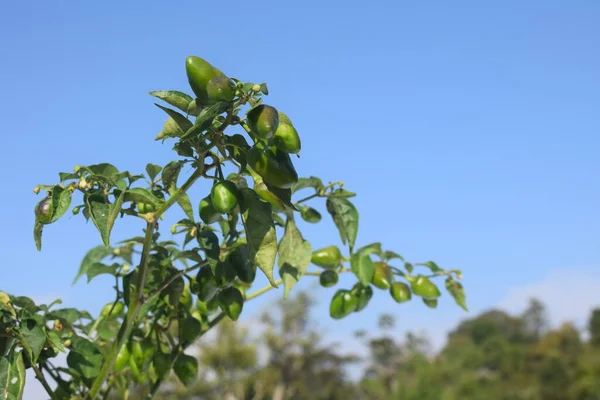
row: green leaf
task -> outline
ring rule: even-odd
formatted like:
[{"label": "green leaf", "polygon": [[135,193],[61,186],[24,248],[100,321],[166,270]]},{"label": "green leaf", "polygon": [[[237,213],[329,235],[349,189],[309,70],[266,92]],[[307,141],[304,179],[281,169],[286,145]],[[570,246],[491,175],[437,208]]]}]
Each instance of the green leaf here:
[{"label": "green leaf", "polygon": [[191,145],[190,142],[184,141],[186,142],[180,141],[173,146],[173,150],[175,150],[178,155],[185,157],[192,157],[194,154],[194,150]]},{"label": "green leaf", "polygon": [[182,384],[187,387],[191,386],[196,380],[198,371],[198,361],[196,358],[186,354],[180,354],[176,360],[174,364],[173,369],[176,375]]},{"label": "green leaf", "polygon": [[323,184],[322,179],[312,176],[308,178],[299,178],[295,185],[292,188],[292,194],[300,190],[307,188],[314,188],[317,193],[324,188]]},{"label": "green leaf", "polygon": [[358,253],[353,254],[351,258],[351,269],[358,279],[360,283],[364,286],[369,286],[373,277],[375,269],[375,266],[369,255],[362,253]]},{"label": "green leaf", "polygon": [[231,286],[224,289],[218,294],[217,301],[221,309],[231,320],[236,321],[239,317],[243,309],[244,297],[240,290],[235,287]]},{"label": "green leaf", "polygon": [[209,227],[205,226],[197,232],[196,238],[199,245],[209,262],[211,267],[215,267],[219,260],[220,251],[219,240],[216,234],[215,234]]},{"label": "green leaf", "polygon": [[201,324],[195,317],[189,316],[179,322],[182,324],[181,335],[181,341],[191,343],[199,336],[202,330]]},{"label": "green leaf", "polygon": [[[90,196],[86,196],[86,204],[88,207],[92,221],[98,230],[100,234],[105,247],[110,247],[110,235],[115,219],[115,209],[118,205],[118,210],[120,210],[120,204],[116,203],[111,205],[104,196],[98,194],[94,194]],[[120,203],[122,203],[123,197],[119,195]]]},{"label": "green leaf", "polygon": [[50,223],[57,221],[61,216],[65,214],[69,207],[71,203],[71,192],[57,185],[52,191],[52,201],[51,205],[53,210],[52,213],[52,217]]},{"label": "green leaf", "polygon": [[112,341],[117,335],[121,324],[116,317],[107,317],[109,318],[104,318],[100,320],[97,327],[97,331],[100,337],[101,338],[108,341]]},{"label": "green leaf", "polygon": [[396,258],[401,260],[404,261],[404,258],[400,255],[392,251],[385,251],[384,253],[384,257],[386,260],[390,260]]},{"label": "green leaf", "polygon": [[36,247],[37,251],[41,251],[42,247],[42,241],[41,243],[43,230],[44,225],[41,223],[36,219],[34,226],[33,234]]},{"label": "green leaf", "polygon": [[375,254],[380,255],[382,254],[382,250],[381,243],[379,242],[375,242],[370,244],[369,244],[358,249],[356,252],[361,254],[368,255],[375,253]]},{"label": "green leaf", "polygon": [[63,183],[67,180],[79,180],[80,178],[81,177],[77,174],[71,173],[60,172],[59,175],[60,182]]},{"label": "green leaf", "polygon": [[155,141],[162,140],[168,138],[176,138],[181,136],[185,133],[181,129],[177,123],[173,118],[168,118],[162,128],[160,132],[156,135],[154,139]]},{"label": "green leaf", "polygon": [[192,126],[191,121],[183,115],[176,111],[171,109],[167,108],[155,103],[155,105],[167,113],[175,122],[182,132],[187,132]]},{"label": "green leaf", "polygon": [[429,262],[415,264],[418,265],[427,267],[434,273],[438,272],[443,271],[443,269],[439,267],[436,263],[432,261],[427,261]]},{"label": "green leaf", "polygon": [[461,283],[456,281],[451,278],[447,278],[445,282],[446,289],[451,295],[454,299],[457,305],[458,305],[466,311],[468,311],[468,308],[466,304],[466,295],[463,287]]},{"label": "green leaf", "polygon": [[125,192],[124,202],[128,202],[131,201],[137,203],[142,203],[151,204],[157,208],[161,207],[165,202],[154,195],[154,194],[146,189],[142,188],[131,188]]},{"label": "green leaf", "polygon": [[34,316],[26,311],[23,314],[23,318],[21,322],[20,332],[24,341],[28,344],[24,347],[28,354],[28,357],[35,363],[38,358],[40,353],[44,346],[46,340],[46,336],[43,327],[32,317]]},{"label": "green leaf", "polygon": [[114,166],[108,163],[100,163],[92,165],[86,167],[86,169],[94,175],[100,176],[105,178],[112,181],[114,177],[119,174],[118,169]]},{"label": "green leaf", "polygon": [[150,163],[148,163],[146,167],[146,171],[151,181],[153,181],[160,172],[161,172],[162,168],[161,166]]},{"label": "green leaf", "polygon": [[186,215],[190,220],[194,221],[194,213],[192,205],[189,197],[187,193],[183,193],[177,198],[177,202],[182,209]]},{"label": "green leaf", "polygon": [[273,287],[278,287],[274,279],[273,273],[277,251],[277,238],[272,216],[272,209],[270,204],[262,201],[252,189],[246,188],[240,190],[242,199],[240,206],[242,213],[242,219],[245,229],[247,242],[250,252],[250,258],[264,273]]},{"label": "green leaf", "polygon": [[34,313],[38,311],[39,309],[36,305],[34,301],[28,297],[24,296],[11,296],[10,298],[12,303],[16,306],[24,309],[30,312]]},{"label": "green leaf", "polygon": [[359,224],[359,215],[357,210],[351,202],[345,198],[334,198],[328,197],[326,203],[326,207],[339,231],[343,244],[349,243],[350,251],[352,252],[357,236]]},{"label": "green leaf", "polygon": [[91,319],[91,317],[88,313],[84,311],[80,311],[74,308],[66,308],[62,309],[54,310],[50,313],[48,318],[59,319],[63,325],[70,326],[78,320],[82,318],[86,318]]},{"label": "green leaf", "polygon": [[111,203],[110,207],[109,212],[107,220],[107,228],[108,235],[105,244],[108,248],[109,244],[109,237],[115,222],[121,210],[121,207],[124,201],[124,197],[126,192],[127,191],[123,190],[121,191],[114,191],[118,193],[116,196],[115,201],[112,205]]},{"label": "green leaf", "polygon": [[61,352],[66,352],[64,347],[62,343],[62,340],[58,334],[58,333],[52,330],[47,330],[46,332],[46,336],[48,340],[52,345],[56,349]]},{"label": "green leaf", "polygon": [[344,189],[340,188],[333,191],[333,192],[328,195],[332,197],[348,198],[355,197],[356,195],[356,193],[349,191],[348,191]]},{"label": "green leaf", "polygon": [[102,353],[97,345],[81,337],[75,337],[72,341],[72,346],[67,358],[67,362],[68,366],[78,372],[86,378],[91,379],[95,378],[98,374],[104,358]]},{"label": "green leaf", "polygon": [[177,186],[177,180],[184,163],[180,161],[171,161],[166,165],[162,171],[162,181],[164,186],[170,194]]},{"label": "green leaf", "polygon": [[0,357],[0,398],[8,400],[20,400],[23,396],[26,375],[22,352],[14,353],[11,358],[5,357]]},{"label": "green leaf", "polygon": [[109,247],[101,246],[97,246],[88,251],[81,263],[79,271],[73,282],[74,285],[80,277],[87,273],[88,269],[93,265],[99,262],[106,257],[113,254],[113,249]]},{"label": "green leaf", "polygon": [[304,239],[301,233],[298,229],[293,219],[289,218],[287,221],[286,228],[282,239],[279,244],[278,253],[278,260],[279,272],[284,284],[284,299],[288,297],[289,293],[293,287],[302,277],[306,271],[310,263],[312,254],[312,248],[310,243]]},{"label": "green leaf", "polygon": [[153,360],[153,364],[157,374],[158,378],[163,379],[166,375],[166,374],[170,372],[171,368],[171,362],[170,355],[160,352],[160,348],[154,353]]},{"label": "green leaf", "polygon": [[97,276],[102,274],[106,274],[115,275],[121,264],[115,263],[111,265],[106,265],[98,262],[93,264],[88,268],[87,273],[87,283],[89,283]]},{"label": "green leaf", "polygon": [[269,93],[268,88],[266,83],[262,83],[261,85],[260,83],[260,90],[264,95],[268,95]]},{"label": "green leaf", "polygon": [[203,108],[202,104],[200,104],[200,102],[195,99],[193,99],[188,105],[186,110],[187,114],[194,116],[196,116],[200,113]]},{"label": "green leaf", "polygon": [[219,102],[214,104],[207,108],[203,109],[197,117],[193,126],[185,130],[185,134],[181,136],[181,140],[186,140],[197,136],[208,129],[211,126],[214,119],[216,117],[222,113],[229,108],[230,104],[229,102]]},{"label": "green leaf", "polygon": [[156,97],[177,108],[182,111],[187,113],[188,105],[193,99],[192,97],[185,93],[179,91],[171,90],[161,90],[149,92],[150,95]]}]

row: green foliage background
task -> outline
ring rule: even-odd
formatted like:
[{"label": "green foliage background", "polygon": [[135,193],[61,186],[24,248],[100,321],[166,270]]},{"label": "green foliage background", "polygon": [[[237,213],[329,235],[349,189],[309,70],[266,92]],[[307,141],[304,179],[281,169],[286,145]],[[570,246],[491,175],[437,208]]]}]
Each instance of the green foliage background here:
[{"label": "green foliage background", "polygon": [[[384,314],[380,318],[380,331],[376,336],[356,331],[364,347],[355,351],[368,356],[362,357],[340,351],[338,346],[325,342],[310,316],[313,300],[303,291],[292,298],[280,302],[278,314],[266,309],[260,324],[243,327],[229,322],[220,324],[216,334],[210,341],[205,341],[196,348],[201,378],[195,386],[186,389],[173,378],[157,398],[164,399],[249,400],[269,399],[417,400],[480,400],[600,400],[600,308],[591,310],[586,329],[578,329],[568,321],[551,330],[544,304],[533,298],[523,314],[513,315],[498,309],[488,310],[461,322],[449,333],[445,346],[434,354],[426,337],[409,332],[400,338],[393,316]],[[357,381],[348,375],[348,368],[362,368],[361,376]],[[132,395],[135,399],[144,399],[145,388],[139,386]]]}]

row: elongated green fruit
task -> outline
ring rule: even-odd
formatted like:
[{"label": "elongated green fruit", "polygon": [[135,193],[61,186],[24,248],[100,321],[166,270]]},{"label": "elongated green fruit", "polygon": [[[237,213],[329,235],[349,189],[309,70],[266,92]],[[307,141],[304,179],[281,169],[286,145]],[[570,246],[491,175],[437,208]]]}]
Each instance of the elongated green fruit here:
[{"label": "elongated green fruit", "polygon": [[330,246],[313,251],[311,258],[311,262],[316,265],[323,268],[328,268],[330,269],[339,266],[342,260],[342,255],[339,248],[336,246]]},{"label": "elongated green fruit", "polygon": [[331,301],[330,306],[330,316],[335,319],[341,319],[354,312],[358,306],[358,299],[351,291],[343,289],[339,289],[334,295]]},{"label": "elongated green fruit", "polygon": [[221,71],[212,66],[209,62],[199,57],[193,56],[186,57],[186,72],[190,86],[196,97],[204,101],[208,100],[207,86],[210,80],[215,77],[224,75]]},{"label": "elongated green fruit", "polygon": [[301,148],[301,141],[297,131],[292,125],[279,123],[279,125],[271,140],[276,145],[278,149],[287,153],[291,153],[295,154],[300,152]]},{"label": "elongated green fruit", "polygon": [[273,186],[284,189],[292,188],[294,184],[298,181],[298,175],[294,167],[288,154],[281,151],[273,147],[266,147],[259,142],[249,150],[247,154],[247,163],[254,171],[262,177],[265,182]]},{"label": "elongated green fruit", "polygon": [[238,203],[239,191],[234,182],[226,180],[216,183],[211,190],[211,201],[214,209],[220,213],[229,213],[235,208]]},{"label": "elongated green fruit", "polygon": [[409,281],[411,285],[412,290],[414,294],[428,300],[435,300],[441,296],[441,293],[435,284],[428,278],[422,275],[420,275],[415,278],[410,278]]},{"label": "elongated green fruit", "polygon": [[253,134],[262,139],[267,139],[271,138],[278,128],[279,124],[279,114],[276,108],[264,104],[262,104],[248,111],[247,116],[247,122]]}]

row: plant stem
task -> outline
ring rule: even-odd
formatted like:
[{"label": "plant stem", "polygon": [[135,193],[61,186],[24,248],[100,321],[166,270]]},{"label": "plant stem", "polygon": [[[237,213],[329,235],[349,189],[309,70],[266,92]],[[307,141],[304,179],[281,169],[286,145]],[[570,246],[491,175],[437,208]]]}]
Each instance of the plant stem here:
[{"label": "plant stem", "polygon": [[98,394],[108,375],[121,348],[129,337],[134,326],[135,321],[143,304],[143,292],[148,268],[148,264],[150,249],[152,245],[154,227],[154,223],[148,223],[146,229],[140,267],[139,268],[139,276],[137,292],[130,305],[124,322],[119,331],[117,337],[109,353],[101,367],[99,374],[95,379],[89,392],[87,397],[94,400]]},{"label": "plant stem", "polygon": [[315,194],[308,196],[295,202],[295,204],[299,204],[305,202],[314,198],[319,197],[319,195],[320,194],[316,193]]},{"label": "plant stem", "polygon": [[336,185],[342,186],[344,182],[338,181],[334,182],[332,182],[327,185],[325,185],[322,189],[318,191],[314,194],[306,197],[295,202],[295,204],[299,204],[307,201],[317,197],[327,197],[326,193],[325,195],[326,190]]},{"label": "plant stem", "polygon": [[[248,295],[246,295],[245,300],[248,301],[265,293],[274,288],[275,287],[270,284]],[[283,281],[284,280],[280,279],[275,282],[276,285],[280,285]]]},{"label": "plant stem", "polygon": [[42,385],[52,400],[53,400],[57,399],[52,389],[49,385],[42,372],[36,364],[32,364],[32,369],[34,370],[36,378],[40,381]]},{"label": "plant stem", "polygon": [[194,172],[182,186],[174,191],[167,201],[155,212],[152,214],[155,221],[169,208],[194,184],[196,180],[202,176],[205,171],[205,168],[197,168]]},{"label": "plant stem", "polygon": [[[151,389],[146,398],[148,400],[152,400],[156,396],[161,385],[164,379],[160,378],[152,385]],[[209,331],[221,321],[225,316],[224,312],[220,314],[208,323],[208,328],[198,336],[197,340]],[[169,370],[171,370],[179,355],[193,343],[187,343],[180,352],[179,349],[175,348],[173,353],[171,362]]]}]

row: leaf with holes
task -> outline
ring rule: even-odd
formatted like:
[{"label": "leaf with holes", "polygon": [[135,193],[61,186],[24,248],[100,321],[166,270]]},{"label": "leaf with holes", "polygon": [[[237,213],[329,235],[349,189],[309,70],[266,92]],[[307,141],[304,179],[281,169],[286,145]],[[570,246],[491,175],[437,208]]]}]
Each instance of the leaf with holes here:
[{"label": "leaf with holes", "polygon": [[27,352],[28,357],[35,363],[37,360],[46,340],[46,336],[43,327],[38,323],[34,317],[34,315],[24,310],[21,323],[20,332],[25,343],[24,347]]},{"label": "leaf with holes", "polygon": [[11,357],[0,357],[0,398],[8,400],[20,400],[23,396],[26,375],[22,352],[18,353],[14,352]]}]

